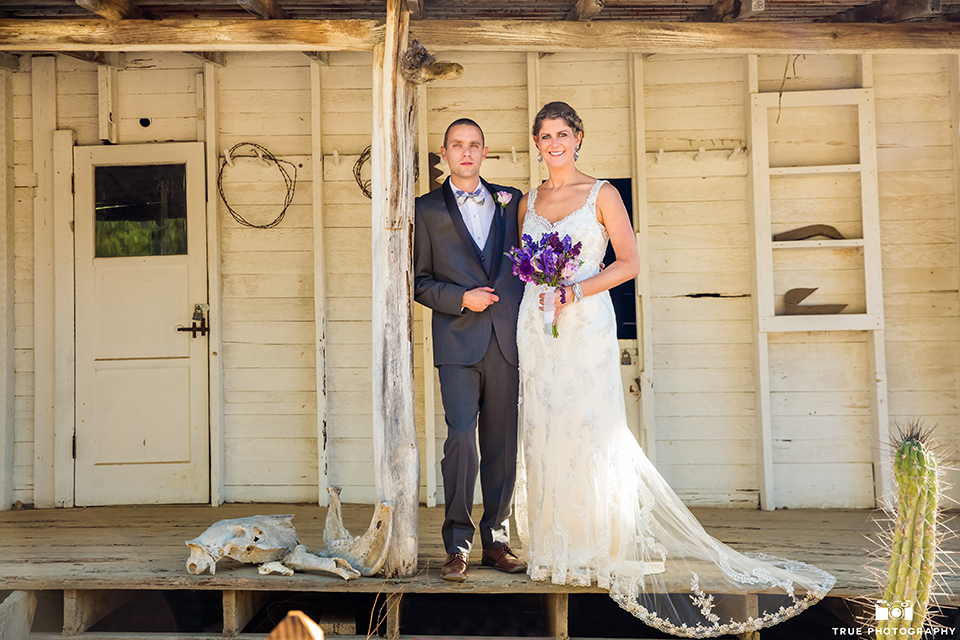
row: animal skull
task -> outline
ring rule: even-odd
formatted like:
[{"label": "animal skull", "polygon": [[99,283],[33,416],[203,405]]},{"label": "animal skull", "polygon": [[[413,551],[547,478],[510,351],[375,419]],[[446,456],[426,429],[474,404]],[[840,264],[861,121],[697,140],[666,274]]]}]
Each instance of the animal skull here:
[{"label": "animal skull", "polygon": [[343,527],[341,505],[339,497],[340,488],[328,488],[330,503],[325,524],[324,536],[325,550],[318,552],[317,556],[340,558],[347,561],[351,567],[365,577],[372,576],[379,572],[386,560],[392,529],[392,520],[393,504],[386,502],[380,502],[375,510],[370,524],[366,532],[361,536],[351,536],[350,532]]},{"label": "animal skull", "polygon": [[215,523],[197,538],[186,542],[191,551],[186,564],[189,573],[199,575],[208,570],[214,575],[217,561],[223,557],[228,557],[244,563],[253,563],[258,564],[280,560],[296,547],[299,542],[296,531],[292,523],[293,514],[265,516],[261,515],[244,518],[222,520]]},{"label": "animal skull", "polygon": [[279,572],[289,575],[284,569],[322,571],[332,573],[348,580],[362,576],[371,576],[379,572],[385,562],[392,530],[393,503],[381,502],[375,510],[369,527],[362,536],[352,536],[343,524],[339,487],[329,488],[330,504],[325,524],[324,537],[326,549],[313,554],[304,546],[300,545],[292,521],[293,515],[256,516],[219,521],[210,527],[199,537],[185,543],[191,548],[186,570],[192,574],[215,573],[217,560],[228,557],[244,563],[262,564],[261,573]]}]

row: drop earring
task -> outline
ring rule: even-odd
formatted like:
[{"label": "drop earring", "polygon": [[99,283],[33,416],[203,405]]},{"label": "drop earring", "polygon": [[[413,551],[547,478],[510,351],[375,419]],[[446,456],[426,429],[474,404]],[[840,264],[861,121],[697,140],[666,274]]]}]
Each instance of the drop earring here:
[{"label": "drop earring", "polygon": [[579,156],[579,148],[578,146],[575,150],[574,155],[575,160],[578,160]]},{"label": "drop earring", "polygon": [[538,158],[537,156],[538,162],[543,162],[542,152],[539,152],[538,150]]}]

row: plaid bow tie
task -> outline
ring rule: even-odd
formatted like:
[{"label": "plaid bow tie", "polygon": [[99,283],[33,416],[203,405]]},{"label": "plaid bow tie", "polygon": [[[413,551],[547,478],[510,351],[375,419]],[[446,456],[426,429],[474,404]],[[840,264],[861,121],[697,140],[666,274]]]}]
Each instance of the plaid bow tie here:
[{"label": "plaid bow tie", "polygon": [[469,199],[474,200],[477,204],[482,206],[485,200],[485,197],[483,193],[482,184],[476,190],[470,193],[454,188],[454,191],[457,203],[461,206]]}]

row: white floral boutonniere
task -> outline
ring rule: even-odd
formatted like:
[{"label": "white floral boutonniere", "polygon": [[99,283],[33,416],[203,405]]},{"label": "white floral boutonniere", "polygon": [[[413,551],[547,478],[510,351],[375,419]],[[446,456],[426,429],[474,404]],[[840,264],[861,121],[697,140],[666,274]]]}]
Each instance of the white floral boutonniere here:
[{"label": "white floral boutonniere", "polygon": [[500,215],[502,216],[508,203],[512,200],[512,193],[505,191],[500,191],[496,193],[495,199],[498,204],[500,208]]}]

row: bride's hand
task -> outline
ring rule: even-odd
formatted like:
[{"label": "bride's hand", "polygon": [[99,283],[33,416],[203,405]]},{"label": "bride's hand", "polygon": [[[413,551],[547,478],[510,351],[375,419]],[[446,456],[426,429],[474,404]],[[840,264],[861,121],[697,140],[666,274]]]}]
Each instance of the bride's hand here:
[{"label": "bride's hand", "polygon": [[[554,297],[554,324],[556,324],[557,320],[563,309],[574,302],[574,293],[571,286],[563,286],[556,289]],[[543,311],[544,297],[544,293],[539,293],[539,308],[541,312]],[[561,288],[565,295],[561,298]]]}]

